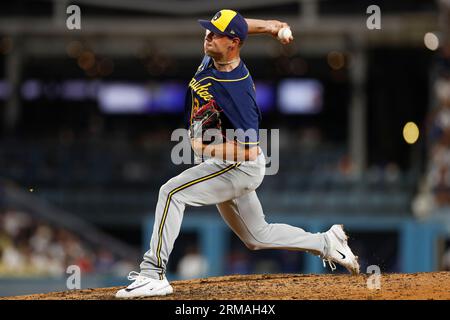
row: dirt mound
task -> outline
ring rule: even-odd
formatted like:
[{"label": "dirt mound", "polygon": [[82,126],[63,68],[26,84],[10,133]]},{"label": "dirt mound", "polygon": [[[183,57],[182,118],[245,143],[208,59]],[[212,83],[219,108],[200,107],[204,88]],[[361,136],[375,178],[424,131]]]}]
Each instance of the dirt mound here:
[{"label": "dirt mound", "polygon": [[[450,272],[438,272],[434,273],[398,274],[381,274],[381,289],[368,290],[367,282],[369,275],[352,276],[348,275],[309,275],[287,274],[261,275],[248,275],[242,276],[238,275],[172,282],[174,294],[166,297],[148,298],[156,300],[160,299],[175,300],[258,300],[262,299],[289,300],[299,300],[310,299],[321,300],[336,299],[340,300],[353,299],[362,299],[366,300],[379,299],[429,299],[450,300]],[[5,299],[42,300],[50,299],[67,300],[88,300],[95,299],[100,300],[113,299],[118,287],[90,289],[1,298]]]}]

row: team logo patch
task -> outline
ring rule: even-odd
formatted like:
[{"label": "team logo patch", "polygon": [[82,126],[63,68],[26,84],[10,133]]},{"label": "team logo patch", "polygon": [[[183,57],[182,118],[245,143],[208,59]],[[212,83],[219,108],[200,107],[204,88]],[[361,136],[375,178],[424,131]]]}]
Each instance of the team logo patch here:
[{"label": "team logo patch", "polygon": [[215,21],[218,20],[221,16],[221,12],[217,12],[215,16],[213,17],[211,21]]}]

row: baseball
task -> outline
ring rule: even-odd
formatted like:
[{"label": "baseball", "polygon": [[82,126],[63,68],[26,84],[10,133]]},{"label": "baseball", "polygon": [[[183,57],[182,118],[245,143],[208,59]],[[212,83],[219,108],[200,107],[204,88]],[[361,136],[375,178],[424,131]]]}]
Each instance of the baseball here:
[{"label": "baseball", "polygon": [[286,27],[281,29],[278,32],[278,39],[281,40],[289,40],[289,39],[292,35],[291,29]]}]

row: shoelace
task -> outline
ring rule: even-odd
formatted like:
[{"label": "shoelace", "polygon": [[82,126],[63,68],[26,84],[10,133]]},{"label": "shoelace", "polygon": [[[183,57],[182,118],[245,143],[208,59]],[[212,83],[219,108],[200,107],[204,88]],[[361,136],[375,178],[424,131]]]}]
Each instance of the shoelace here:
[{"label": "shoelace", "polygon": [[128,276],[129,277],[127,277],[129,281],[133,281],[137,279],[138,278],[140,274],[139,273],[135,271],[131,271]]},{"label": "shoelace", "polygon": [[323,267],[326,268],[326,263],[327,261],[332,271],[336,270],[336,266],[333,261],[332,261],[329,259],[322,259],[323,263]]}]

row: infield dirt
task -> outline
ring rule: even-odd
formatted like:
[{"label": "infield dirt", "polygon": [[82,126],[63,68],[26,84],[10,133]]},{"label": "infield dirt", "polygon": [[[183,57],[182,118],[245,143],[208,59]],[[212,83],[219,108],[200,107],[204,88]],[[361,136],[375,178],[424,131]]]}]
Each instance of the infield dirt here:
[{"label": "infield dirt", "polygon": [[[356,276],[336,274],[322,275],[281,274],[259,275],[237,275],[171,282],[175,293],[165,297],[153,297],[144,299],[191,300],[296,300],[362,300],[377,300],[381,299],[392,300],[416,299],[423,300],[450,300],[450,272],[436,272],[434,273],[397,274],[382,274],[380,281],[381,288],[370,290],[367,285],[368,275],[363,274]],[[10,297],[4,297],[0,299],[29,300],[97,300],[114,299],[115,292],[122,287],[111,287],[109,288],[98,288]]]}]

